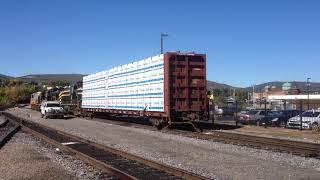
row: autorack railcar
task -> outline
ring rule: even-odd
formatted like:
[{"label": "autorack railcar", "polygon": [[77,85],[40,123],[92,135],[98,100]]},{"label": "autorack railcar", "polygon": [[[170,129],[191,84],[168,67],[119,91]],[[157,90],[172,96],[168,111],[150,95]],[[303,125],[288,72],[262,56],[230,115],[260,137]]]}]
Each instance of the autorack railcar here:
[{"label": "autorack railcar", "polygon": [[206,54],[172,52],[168,52],[163,54],[158,55],[113,68],[83,77],[83,88],[81,109],[85,113],[93,114],[97,112],[147,117],[156,125],[178,122],[188,122],[196,120],[207,120],[207,111],[206,68]]}]

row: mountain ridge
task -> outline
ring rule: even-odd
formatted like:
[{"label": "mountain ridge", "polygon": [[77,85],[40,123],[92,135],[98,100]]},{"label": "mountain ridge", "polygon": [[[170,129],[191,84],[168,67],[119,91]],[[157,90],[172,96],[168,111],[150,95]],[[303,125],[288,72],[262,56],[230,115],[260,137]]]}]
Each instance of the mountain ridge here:
[{"label": "mountain ridge", "polygon": [[15,78],[13,77],[2,74],[0,74],[0,80],[4,80],[9,79]]},{"label": "mountain ridge", "polygon": [[[36,82],[41,83],[45,82],[62,81],[72,83],[79,81],[81,81],[83,76],[86,76],[83,74],[79,74],[76,73],[72,74],[31,74],[23,76],[18,77],[14,77],[1,74],[0,75],[0,80],[16,79],[21,80],[27,82]],[[297,87],[299,89],[303,92],[307,90],[306,82],[298,81],[272,81],[268,82],[262,83],[255,85],[255,92],[260,92],[260,90],[264,90],[265,86],[274,86],[278,88],[281,88],[284,83],[291,83],[291,84],[293,88]],[[223,83],[220,83],[215,81],[207,80],[207,88],[208,90],[212,89],[234,89],[241,90],[252,91],[252,86],[248,87],[238,87]],[[310,88],[311,92],[320,92],[320,83],[318,82],[312,82],[309,84],[311,84]]]},{"label": "mountain ridge", "polygon": [[45,82],[62,81],[71,83],[74,82],[81,81],[84,75],[82,74],[32,74],[28,75],[22,76],[16,78],[18,79],[29,82]]}]

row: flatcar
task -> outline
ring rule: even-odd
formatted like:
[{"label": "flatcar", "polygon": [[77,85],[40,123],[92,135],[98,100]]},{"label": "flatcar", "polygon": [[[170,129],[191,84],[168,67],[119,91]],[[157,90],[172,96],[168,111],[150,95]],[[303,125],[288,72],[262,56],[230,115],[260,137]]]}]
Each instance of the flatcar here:
[{"label": "flatcar", "polygon": [[188,122],[198,120],[207,120],[207,112],[208,108],[207,104],[206,75],[206,54],[174,52],[165,53],[127,64],[119,66],[93,74],[88,75],[83,77],[83,87],[81,108],[83,113],[92,115],[96,113],[103,113],[120,114],[128,116],[139,116],[145,117],[150,120],[154,125],[159,126],[166,124]]}]

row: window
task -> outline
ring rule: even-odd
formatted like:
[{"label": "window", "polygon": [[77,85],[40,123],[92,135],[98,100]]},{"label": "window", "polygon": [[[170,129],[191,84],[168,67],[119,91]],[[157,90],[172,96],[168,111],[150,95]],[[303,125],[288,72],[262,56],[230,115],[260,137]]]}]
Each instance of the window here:
[{"label": "window", "polygon": [[265,115],[265,111],[261,111],[260,114],[261,115]]},{"label": "window", "polygon": [[60,107],[60,104],[56,103],[49,103],[48,102],[47,107]]},{"label": "window", "polygon": [[320,113],[320,112],[315,112],[310,111],[302,113],[302,117],[318,117]]},{"label": "window", "polygon": [[256,110],[251,110],[246,114],[250,115],[254,115],[258,113],[258,111]]}]

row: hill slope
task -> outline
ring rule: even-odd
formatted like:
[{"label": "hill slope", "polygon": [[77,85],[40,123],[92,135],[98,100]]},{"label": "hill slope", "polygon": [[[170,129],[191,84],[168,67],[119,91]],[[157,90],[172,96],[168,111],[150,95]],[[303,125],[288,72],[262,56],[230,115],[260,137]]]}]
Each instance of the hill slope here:
[{"label": "hill slope", "polygon": [[207,87],[208,91],[210,89],[241,89],[241,88],[228,85],[227,84],[219,83],[212,81],[207,80]]},{"label": "hill slope", "polygon": [[[283,84],[287,82],[288,81],[273,81],[264,83],[256,85],[255,86],[255,91],[258,92],[260,91],[260,88],[263,92],[265,86],[274,86],[278,88],[281,88]],[[289,81],[290,84],[291,82],[292,87],[295,87],[301,90],[301,92],[306,92],[307,90],[306,82],[293,81]],[[316,82],[311,82],[310,91],[313,92],[320,92],[320,83]],[[252,91],[252,87],[248,87],[244,89],[247,89],[248,91]]]},{"label": "hill slope", "polygon": [[79,74],[32,74],[30,75],[29,75],[18,77],[17,78],[24,81],[31,82],[46,82],[61,81],[73,83],[72,82],[82,81],[82,77],[85,75]]},{"label": "hill slope", "polygon": [[0,75],[0,80],[2,80],[13,79],[13,77],[1,74]]},{"label": "hill slope", "polygon": [[[82,74],[33,74],[24,76],[18,77],[15,78],[18,79],[28,82],[36,82],[40,83],[47,82],[45,83],[56,81],[60,81],[72,83],[79,81],[82,81],[83,76],[86,76]],[[241,88],[232,86],[227,84],[219,83],[213,81],[207,80],[207,89],[241,89],[249,91],[252,91],[252,87]],[[263,91],[265,86],[274,86],[280,88],[281,88],[284,83],[286,83],[286,81],[270,81],[272,82],[268,82],[260,84],[255,85],[255,91],[259,93],[260,89]],[[291,80],[292,87],[296,87],[300,89],[302,92],[306,92],[307,90],[306,82],[292,81]],[[316,82],[312,82],[311,84],[310,91],[313,92],[320,92],[320,83]],[[6,75],[0,74],[0,80],[10,79],[14,79],[15,77],[8,76]]]},{"label": "hill slope", "polygon": [[[44,82],[61,81],[72,82],[81,81],[83,76],[85,75],[81,74],[32,74],[30,75],[29,75],[18,77],[17,78],[24,81],[31,82],[31,81],[38,82]],[[211,81],[207,81],[207,88],[210,89],[210,88],[213,89],[238,89],[238,87],[234,87],[229,85],[215,82]]]}]

